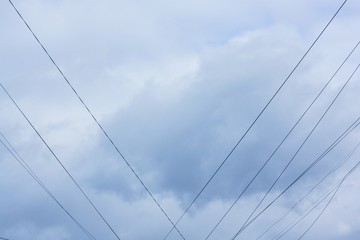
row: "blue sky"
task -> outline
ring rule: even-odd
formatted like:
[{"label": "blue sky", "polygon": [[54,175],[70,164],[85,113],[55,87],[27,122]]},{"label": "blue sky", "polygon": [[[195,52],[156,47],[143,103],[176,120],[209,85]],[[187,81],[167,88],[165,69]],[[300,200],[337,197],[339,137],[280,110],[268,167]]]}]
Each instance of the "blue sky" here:
[{"label": "blue sky", "polygon": [[[15,4],[78,92],[172,220],[176,221],[233,147],[339,7],[343,1],[235,1],[231,0],[153,1],[75,1],[13,0]],[[33,38],[7,1],[2,1],[0,7],[0,56],[1,81],[53,150],[100,210],[122,239],[162,239],[171,228],[170,224],[109,143]],[[349,0],[339,14],[290,79],[177,227],[187,239],[204,239],[231,204],[272,152],[360,39],[358,2]],[[0,237],[11,239],[87,239],[69,218],[36,183],[1,145],[0,150]],[[115,239],[111,232],[92,209],[6,95],[0,92],[0,130],[69,212],[98,239]],[[247,192],[209,239],[230,239],[236,232],[297,149],[359,63],[360,49],[357,49]],[[341,134],[359,115],[360,74],[357,72],[292,163],[262,206],[269,202],[279,193]],[[355,172],[346,181],[323,216],[308,233],[306,239],[358,239],[360,228],[360,206],[358,202],[360,173]],[[349,155],[359,141],[359,131],[354,131],[317,166],[237,238],[255,239],[283,214],[316,183]],[[271,239],[342,177],[359,160],[358,151],[342,167],[333,174],[286,219],[261,239]],[[296,240],[311,223],[321,209],[317,210],[283,238]],[[182,239],[175,231],[167,239]]]}]

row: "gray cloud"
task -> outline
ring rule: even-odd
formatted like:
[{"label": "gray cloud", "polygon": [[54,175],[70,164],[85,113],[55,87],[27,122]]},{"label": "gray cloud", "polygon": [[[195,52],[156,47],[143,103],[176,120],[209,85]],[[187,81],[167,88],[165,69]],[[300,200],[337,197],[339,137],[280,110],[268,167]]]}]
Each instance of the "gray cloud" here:
[{"label": "gray cloud", "polygon": [[[172,219],[176,219],[211,175],[302,55],[340,3],[326,1],[289,3],[278,1],[184,1],[180,3],[158,2],[116,2],[108,0],[99,2],[67,1],[16,1],[15,3],[98,118]],[[3,33],[0,41],[2,81],[67,167],[89,194],[123,239],[158,239],[163,237],[171,227],[131,173],[104,138],[17,17],[7,2],[3,1],[0,7],[0,27]],[[203,239],[305,109],[360,37],[356,27],[359,20],[357,11],[359,3],[350,2],[341,13],[232,156],[179,226],[188,239]],[[3,149],[0,153],[0,188],[1,196],[0,219],[0,236],[17,239],[83,239],[83,234]],[[111,234],[77,191],[4,94],[0,94],[1,129],[9,139],[64,205],[98,238],[112,239]],[[358,63],[359,55],[358,50],[274,158],[270,164],[214,234],[213,239],[229,238],[241,225],[249,212],[300,144],[343,83]],[[357,74],[282,179],[269,198],[274,198],[304,167],[324,150],[358,115],[359,87]],[[356,201],[358,173],[354,173],[323,217],[309,233],[309,237],[329,239],[356,239],[360,224],[358,217],[359,205]],[[252,239],[289,208],[302,194],[346,156],[357,143],[358,132],[355,132],[262,217],[243,233],[245,238]],[[342,171],[330,178],[316,194],[320,193],[346,173]],[[288,234],[289,240],[299,236],[311,219],[307,219],[304,224]],[[180,239],[174,231],[168,239]],[[358,155],[343,168],[348,170]]]}]

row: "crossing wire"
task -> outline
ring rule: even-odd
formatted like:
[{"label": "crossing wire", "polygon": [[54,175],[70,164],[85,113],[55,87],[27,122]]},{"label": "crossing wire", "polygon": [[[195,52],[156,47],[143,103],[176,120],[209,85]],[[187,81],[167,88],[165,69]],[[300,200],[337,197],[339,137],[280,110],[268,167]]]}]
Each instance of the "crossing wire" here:
[{"label": "crossing wire", "polygon": [[359,46],[360,42],[360,40],[350,52],[340,65],[335,72],[324,86],[310,104],[286,135],[271,154],[268,158],[263,164],[250,181],[238,196],[232,204],[212,229],[205,239],[206,240],[211,236],[216,229],[221,223],[236,204],[241,198],[244,194],[249,188],[258,176],[268,164],[273,157],[294,130],[305,116],[318,99],[331,82],[356,49]]},{"label": "crossing wire", "polygon": [[241,137],[222,162],[202,188],[182,214],[175,224],[166,235],[163,240],[167,239],[170,234],[177,225],[193,205],[209,184],[220,170],[225,164],[238,146],[247,135],[252,128],[268,107],[283,87],[293,74],[295,71],[305,58],[313,47],[317,42],[331,23],[338,14],[345,4],[346,4],[347,0],[345,0],[337,10],[335,13],[325,26],[317,37],[291,71],[270,99],[263,108]]},{"label": "crossing wire", "polygon": [[319,219],[321,217],[324,212],[328,207],[337,193],[341,186],[343,182],[343,180],[338,186],[329,200],[323,209],[318,216],[314,221],[307,229],[298,239],[298,240],[302,239],[305,235],[314,225]]},{"label": "crossing wire", "polygon": [[335,187],[333,187],[316,200],[314,204],[308,208],[303,212],[303,215],[298,218],[293,222],[279,235],[272,239],[274,240],[278,240],[280,239],[304,219],[313,211],[332,193],[339,187],[339,184],[336,184]]},{"label": "crossing wire", "polygon": [[303,147],[321,122],[336,101],[356,72],[360,66],[360,64],[359,63],[348,79],[344,84],[333,100],[322,115],[315,125],[306,137],[302,143],[289,161],[278,176],[274,182],[263,197],[259,203],[256,207],[252,212],[240,229],[236,235],[237,236],[241,233],[244,227],[259,207],[277,183],[281,177],[294,160]]},{"label": "crossing wire", "polygon": [[[248,227],[257,219],[263,214],[283,195],[299,181],[308,172],[317,164],[328,154],[352,132],[360,125],[360,117],[358,117],[337,139],[316,159],[292,182],[273,200],[260,212],[254,217],[244,226],[242,230],[244,230]],[[230,239],[235,239],[236,235],[235,235]]]},{"label": "crossing wire", "polygon": [[275,226],[289,215],[301,202],[305,199],[320,185],[330,176],[335,172],[341,168],[353,155],[359,146],[360,146],[360,142],[345,159],[333,169],[329,172],[315,185],[300,199],[288,210],[286,214],[285,214],[281,217],[268,228],[258,237],[255,239],[258,240],[261,238]]},{"label": "crossing wire", "polygon": [[[360,144],[357,144],[357,145],[346,158],[345,160],[341,162],[338,166],[331,171],[324,177],[323,177],[321,181],[319,182],[311,189],[295,204],[289,209],[288,213],[284,215],[277,221],[276,220],[276,224],[282,220],[291,212],[307,197],[328,177],[333,173],[343,166],[353,155],[359,146]],[[294,223],[290,223],[287,227],[285,227],[283,231],[281,231],[277,238],[276,236],[274,239],[280,239],[285,233],[283,232],[287,232],[287,229]],[[264,234],[274,226],[270,226],[272,227],[266,231],[260,236],[257,239],[261,238]],[[302,212],[306,212],[308,210],[306,210]],[[324,196],[326,194],[325,192]],[[320,196],[319,200],[321,198]],[[296,222],[296,221],[297,220],[293,221]]]},{"label": "crossing wire", "polygon": [[59,206],[72,220],[81,230],[89,239],[96,240],[96,238],[74,217],[73,216],[58,200],[53,194],[46,186],[37,175],[30,167],[26,162],[19,154],[13,146],[3,134],[4,133],[0,132],[1,137],[4,139],[7,144],[4,143],[2,139],[0,139],[1,144],[7,149],[7,150],[27,172],[42,188]]},{"label": "crossing wire", "polygon": [[315,220],[314,221],[307,229],[298,239],[299,240],[303,238],[319,219],[330,204],[340,188],[345,180],[359,167],[360,163],[360,160],[346,175],[339,184],[334,193],[326,205]]},{"label": "crossing wire", "polygon": [[[92,112],[84,101],[80,96],[68,79],[65,75],[51,56],[45,47],[39,39],[26,21],[15,6],[11,0],[8,0],[18,15],[31,33],[40,46],[56,68],[66,82],[88,113],[89,113],[96,124],[122,159],[137,179],[141,184],[146,191],[167,219],[176,230],[182,238],[182,239],[186,239],[175,225],[168,215],[142,180],[138,174],[130,164],[129,162],[120,151],[118,147],[117,147],[112,139],[100,123]],[[119,238],[115,232],[108,223],[106,223],[111,230],[116,236],[119,240]]]},{"label": "crossing wire", "polygon": [[[291,230],[305,218],[313,211],[314,211],[316,207],[328,197],[331,193],[332,192],[337,191],[346,179],[359,167],[360,163],[360,161],[356,163],[352,169],[348,171],[346,175],[333,187],[316,200],[313,206],[308,210],[309,208],[304,211],[302,216],[301,216],[288,226],[285,229],[280,235],[273,239],[279,240],[280,239],[287,233]],[[313,226],[318,220],[328,206],[332,200],[332,198],[337,194],[335,193],[323,209],[318,216],[313,222],[307,229],[298,239],[301,239]]]}]

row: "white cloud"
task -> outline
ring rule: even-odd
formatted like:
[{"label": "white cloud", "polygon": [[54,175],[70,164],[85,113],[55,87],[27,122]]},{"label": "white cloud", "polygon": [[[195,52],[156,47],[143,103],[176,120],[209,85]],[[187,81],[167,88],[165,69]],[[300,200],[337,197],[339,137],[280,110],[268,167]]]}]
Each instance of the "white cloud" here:
[{"label": "white cloud", "polygon": [[[164,208],[175,221],[210,176],[300,58],[339,5],[339,1],[301,1],[295,2],[271,1],[207,1],[203,0],[175,2],[161,1],[152,2],[100,1],[13,1],[19,9],[72,83]],[[6,1],[0,4],[0,28],[2,32],[0,66],[3,83],[70,171],[91,196],[123,239],[158,239],[163,237],[171,227],[167,221],[102,135]],[[360,37],[357,27],[359,19],[357,2],[349,2],[280,93],[181,223],[179,227],[187,238],[202,239],[294,123]],[[38,239],[80,239],[84,236],[59,208],[54,204],[3,149],[0,153],[0,195],[5,196],[0,207],[0,236],[21,239],[31,235]],[[59,199],[98,238],[112,238],[111,234],[73,186],[61,169],[4,94],[0,94],[0,128]],[[318,102],[280,150],[257,181],[215,233],[213,239],[230,237],[262,195],[279,170],[291,156],[358,62],[359,54],[358,50]],[[359,97],[358,73],[314,134],[273,193],[269,200],[326,147],[357,117]],[[352,180],[344,186],[324,217],[314,227],[308,236],[356,239],[360,224],[357,213],[360,207],[356,200],[356,181]],[[357,141],[358,134],[354,134],[338,148],[296,188],[244,233],[249,238],[257,237],[260,229],[272,223],[276,217],[285,212],[297,196],[344,157]],[[297,236],[302,229],[298,227],[290,237]],[[181,239],[174,231],[170,239]],[[14,202],[18,209],[12,210]]]}]

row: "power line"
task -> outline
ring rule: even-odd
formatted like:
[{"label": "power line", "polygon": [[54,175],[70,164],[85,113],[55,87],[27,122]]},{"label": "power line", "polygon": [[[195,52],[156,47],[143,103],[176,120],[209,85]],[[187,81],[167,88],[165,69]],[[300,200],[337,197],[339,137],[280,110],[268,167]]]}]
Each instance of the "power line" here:
[{"label": "power line", "polygon": [[305,235],[313,226],[318,220],[322,215],[332,201],[335,196],[340,188],[343,182],[344,181],[342,181],[335,190],[333,194],[327,203],[318,216],[314,221],[307,229],[298,239],[298,240],[302,239]]},{"label": "power line", "polygon": [[260,168],[250,181],[238,196],[232,204],[212,229],[205,239],[206,240],[208,239],[233,208],[240,199],[248,189],[258,176],[280,148],[290,135],[307,113],[328,86],[340,70],[350,57],[353,53],[360,43],[360,40],[351,51],[340,65],[335,72],[324,86],[310,104],[300,117],[286,135],[267,159]]},{"label": "power line", "polygon": [[38,136],[48,149],[70,178],[72,181],[80,191],[82,194],[101,218],[104,222],[110,229],[116,237],[119,240],[121,239],[119,237],[110,225],[103,216],[95,205],[87,195],[85,192],[77,182],[66,168],[58,157],[52,149],[38,131],[32,123],[21,109],[14,99],[9,93],[3,85],[4,84],[0,83],[0,86],[16,107],[20,112],[25,119]]},{"label": "power line", "polygon": [[[283,82],[273,95],[260,112],[255,119],[248,128],[228,154],[215,171],[211,176],[210,178],[196,196],[177,221],[176,220],[175,226],[177,225],[188,211],[199,197],[215,176],[224,165],[235,150],[255,124],[277,95],[301,63],[313,47],[317,42],[328,27],[343,7],[347,1],[348,0],[345,0],[335,13],[310,46],[305,53],[297,63]],[[167,239],[167,238],[173,230],[174,226],[167,234],[164,238],[163,240]]]},{"label": "power line", "polygon": [[316,200],[312,206],[310,206],[302,213],[303,215],[298,218],[287,226],[285,230],[281,232],[282,233],[272,239],[274,240],[278,240],[280,239],[298,224],[305,218],[313,211],[332,193],[339,187],[339,184],[336,184],[336,185],[326,192],[320,197]]},{"label": "power line", "polygon": [[261,238],[268,232],[276,225],[288,216],[301,202],[305,199],[320,185],[332,174],[339,169],[352,157],[354,153],[360,145],[360,143],[359,143],[344,160],[340,163],[333,169],[329,172],[315,185],[300,199],[288,210],[286,214],[285,214],[281,217],[268,228],[258,237],[255,239],[258,240]]},{"label": "power line", "polygon": [[278,240],[284,236],[285,234],[291,230],[298,224],[313,211],[314,211],[316,207],[328,197],[331,193],[332,192],[334,192],[333,196],[331,197],[329,201],[323,209],[318,216],[313,222],[307,229],[298,239],[301,239],[313,226],[318,220],[330,203],[338,190],[344,181],[359,167],[360,163],[360,161],[356,164],[355,164],[353,168],[347,172],[343,178],[333,187],[326,193],[316,201],[315,202],[314,206],[309,210],[310,211],[306,210],[304,212],[308,211],[307,213],[302,216],[301,216],[293,223],[286,227],[285,231],[284,231],[275,239]]},{"label": "power line", "polygon": [[241,233],[244,227],[256,211],[257,210],[268,195],[276,184],[287,169],[296,157],[305,144],[316,129],[330,109],[343,91],[356,72],[360,66],[360,64],[359,63],[348,79],[344,84],[333,100],[322,115],[315,125],[304,140],[292,157],[283,169],[269,189],[256,207],[247,219],[240,229],[236,235],[237,236]]},{"label": "power line", "polygon": [[[259,213],[254,217],[244,226],[242,230],[244,230],[250,225],[267,210],[284,194],[308,172],[319,162],[331,151],[341,142],[353,131],[360,125],[360,117],[359,117],[333,142],[317,159],[316,159],[291,183],[273,200]],[[235,234],[234,236],[232,239],[235,239]]]},{"label": "power line", "polygon": [[[78,99],[86,110],[91,116],[94,121],[114,148],[118,154],[126,164],[137,179],[141,184],[146,191],[167,219],[177,231],[181,237],[185,240],[185,238],[173,222],[157,200],[155,198],[148,188],[128,161],[120,151],[103,127],[92,112],[84,101],[80,96],[73,86],[59,67],[41,42],[20,13],[11,0],[9,2],[31,33],[40,46],[56,68]],[[108,224],[114,234],[118,237],[116,233],[112,229]]]},{"label": "power line", "polygon": [[[291,212],[297,207],[300,202],[301,202],[307,197],[328,177],[333,173],[343,166],[353,155],[359,146],[360,144],[357,144],[357,145],[346,158],[325,176],[302,197],[298,202],[291,207],[287,213],[288,214],[283,215],[277,222],[276,220],[276,224],[282,220]],[[283,228],[286,229],[282,231],[276,239],[278,240],[279,239],[289,231],[290,230],[286,230],[294,223],[290,223],[287,227]],[[258,239],[266,233],[269,229],[259,237],[256,239]],[[329,190],[328,192],[323,194],[323,196],[329,192],[330,192]],[[306,212],[307,210],[303,211]],[[319,200],[321,198],[320,196]],[[296,222],[296,221],[297,220],[293,221]],[[272,225],[271,228],[273,227]]]},{"label": "power line", "polygon": [[[333,149],[341,142],[354,130],[360,125],[360,117],[358,117],[338,138],[313,162],[309,167],[305,170],[284,190],[271,202],[258,214],[251,220],[246,224],[243,230],[244,230],[251,224],[261,215],[271,206],[284,194],[312,168],[321,160]],[[235,235],[230,239],[234,239],[236,237]]]},{"label": "power line", "polygon": [[3,134],[3,133],[0,132],[1,137],[4,139],[7,144],[4,143],[2,139],[0,139],[1,144],[7,149],[7,150],[27,172],[43,189],[59,206],[72,220],[83,232],[89,239],[96,240],[96,239],[83,225],[79,223],[79,221],[75,219],[71,213],[67,210],[65,208],[57,199],[53,194],[40,179],[36,174],[24,160],[15,149],[12,145]]},{"label": "power line", "polygon": [[298,239],[298,240],[302,239],[305,235],[314,225],[317,222],[324,212],[328,207],[331,202],[337,193],[343,183],[346,179],[347,178],[359,167],[360,163],[360,160],[346,175],[339,184],[339,185],[336,189],[334,193],[324,208],[320,213],[316,219],[314,221],[308,228]]},{"label": "power line", "polygon": [[[307,136],[298,149],[290,160],[276,179],[259,203],[245,222],[242,227],[243,228],[255,212],[259,207],[264,200],[271,191],[276,184],[287,169],[293,161],[302,148],[323,119],[332,106],[340,95],[344,89],[359,67],[360,65],[358,65],[354,71],[345,83],[333,100],[321,117]],[[243,230],[241,229],[240,228],[239,233]]]}]

